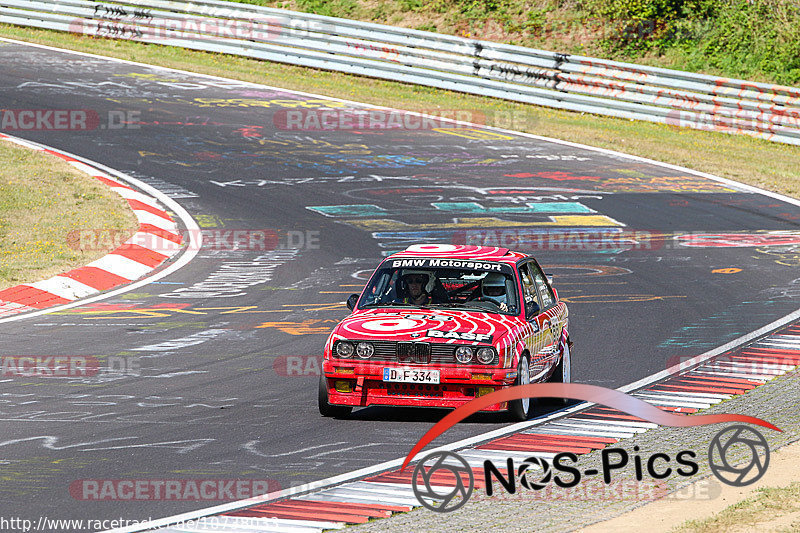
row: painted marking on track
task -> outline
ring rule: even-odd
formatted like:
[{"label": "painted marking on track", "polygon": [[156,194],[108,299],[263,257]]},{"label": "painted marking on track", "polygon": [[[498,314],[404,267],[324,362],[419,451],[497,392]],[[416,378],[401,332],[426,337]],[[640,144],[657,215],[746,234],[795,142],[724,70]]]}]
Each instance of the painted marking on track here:
[{"label": "painted marking on track", "polygon": [[497,227],[524,227],[547,226],[568,226],[572,227],[587,226],[624,226],[624,224],[604,215],[557,215],[544,217],[544,221],[524,222],[505,220],[493,217],[461,218],[454,222],[416,224],[393,220],[376,219],[350,220],[344,221],[348,224],[366,231],[380,231],[418,229],[457,229]]},{"label": "painted marking on track", "polygon": [[301,322],[264,322],[254,328],[256,329],[273,328],[288,334],[293,335],[324,334],[328,334],[339,321],[334,319],[309,319]]},{"label": "painted marking on track", "polygon": [[712,273],[729,274],[738,273],[742,271],[742,269],[738,268],[721,268],[719,269],[715,269],[711,271]]}]

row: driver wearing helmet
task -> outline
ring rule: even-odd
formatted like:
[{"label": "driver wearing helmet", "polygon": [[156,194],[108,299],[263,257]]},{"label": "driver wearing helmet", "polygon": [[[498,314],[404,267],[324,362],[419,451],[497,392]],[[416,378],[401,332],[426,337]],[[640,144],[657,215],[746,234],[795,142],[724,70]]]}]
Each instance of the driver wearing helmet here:
[{"label": "driver wearing helmet", "polygon": [[430,304],[432,299],[431,294],[435,284],[434,276],[431,272],[419,270],[403,270],[401,273],[401,285],[403,288],[401,296],[397,301],[403,303],[408,303],[421,306]]},{"label": "driver wearing helmet", "polygon": [[502,274],[493,272],[486,275],[481,284],[481,290],[482,298],[490,301],[494,303],[499,307],[501,311],[508,311],[505,277]]}]

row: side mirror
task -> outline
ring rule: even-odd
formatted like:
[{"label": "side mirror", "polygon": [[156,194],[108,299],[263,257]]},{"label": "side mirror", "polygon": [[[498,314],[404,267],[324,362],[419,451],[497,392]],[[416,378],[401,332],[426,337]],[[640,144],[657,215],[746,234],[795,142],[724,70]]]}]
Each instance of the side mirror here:
[{"label": "side mirror", "polygon": [[547,275],[546,278],[548,283],[552,288],[553,280],[553,276],[551,275]]},{"label": "side mirror", "polygon": [[557,289],[551,286],[555,300],[558,301],[559,298],[558,295]]},{"label": "side mirror", "polygon": [[347,307],[352,311],[355,307],[358,300],[359,296],[358,294],[351,294],[348,298],[346,302]]}]

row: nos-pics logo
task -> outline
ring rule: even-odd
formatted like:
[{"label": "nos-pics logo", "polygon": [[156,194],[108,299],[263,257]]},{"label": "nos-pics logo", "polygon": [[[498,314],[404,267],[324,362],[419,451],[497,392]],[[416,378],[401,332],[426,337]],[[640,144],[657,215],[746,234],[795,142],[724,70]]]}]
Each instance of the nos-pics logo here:
[{"label": "nos-pics logo", "polygon": [[[571,488],[590,476],[601,476],[606,485],[611,484],[613,472],[633,467],[637,481],[641,481],[645,475],[658,480],[674,475],[689,477],[699,472],[696,452],[685,450],[677,453],[673,459],[665,453],[639,454],[639,447],[634,445],[634,453],[630,454],[622,448],[606,448],[600,451],[601,468],[580,470],[577,465],[578,456],[569,452],[557,453],[551,461],[534,455],[516,464],[512,457],[500,469],[490,460],[483,461],[483,479],[479,480],[489,497],[494,493],[493,482],[498,482],[507,493],[515,494],[519,487],[538,492],[552,483],[562,488]],[[478,398],[460,407],[445,417],[426,433],[408,454],[401,469],[426,445],[462,419],[490,405],[523,397],[559,397],[583,400],[608,406],[650,422],[676,427],[698,426],[723,422],[743,422],[782,431],[767,421],[745,415],[724,414],[685,416],[665,412],[650,404],[621,392],[592,385],[547,383],[523,385],[501,390]],[[478,486],[472,467],[461,455],[447,451],[438,451],[428,455],[417,464],[412,475],[412,491],[423,506],[437,512],[450,512],[464,505]],[[763,477],[768,467],[770,452],[767,441],[761,433],[748,425],[738,424],[727,427],[716,434],[710,443],[707,456],[711,471],[723,483],[734,486],[746,486]]]}]

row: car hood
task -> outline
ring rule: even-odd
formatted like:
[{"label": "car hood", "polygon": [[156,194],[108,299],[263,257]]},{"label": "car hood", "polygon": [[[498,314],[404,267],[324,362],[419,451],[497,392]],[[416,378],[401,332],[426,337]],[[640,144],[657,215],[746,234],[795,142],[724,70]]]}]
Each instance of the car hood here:
[{"label": "car hood", "polygon": [[376,309],[376,310],[359,311],[341,321],[334,332],[340,338],[365,340],[416,341],[478,344],[492,344],[514,326],[515,318],[503,315],[460,311],[420,310],[407,309],[397,310]]}]

